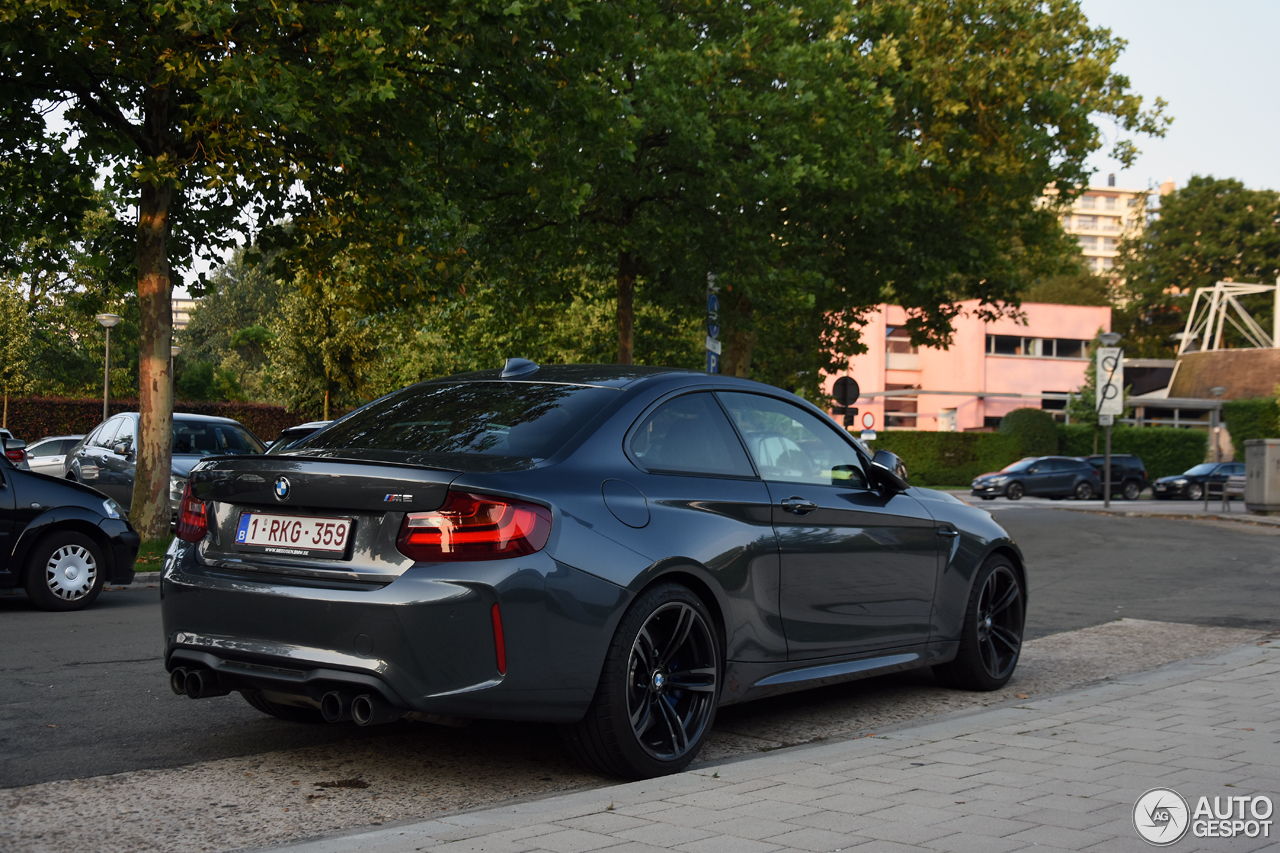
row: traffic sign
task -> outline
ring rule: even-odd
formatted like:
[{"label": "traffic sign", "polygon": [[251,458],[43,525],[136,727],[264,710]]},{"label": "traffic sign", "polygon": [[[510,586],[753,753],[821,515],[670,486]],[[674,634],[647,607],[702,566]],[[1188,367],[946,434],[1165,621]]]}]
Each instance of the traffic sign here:
[{"label": "traffic sign", "polygon": [[875,423],[875,415],[871,412],[862,413],[862,423],[864,430],[873,430]]},{"label": "traffic sign", "polygon": [[1097,359],[1096,363],[1097,411],[1098,415],[1123,415],[1124,409],[1123,391],[1124,385],[1123,349],[1118,347],[1100,347],[1097,351]]},{"label": "traffic sign", "polygon": [[1114,426],[1115,416],[1111,414],[1100,414],[1098,417],[1098,424],[1101,426]]},{"label": "traffic sign", "polygon": [[852,377],[843,376],[836,379],[833,389],[833,395],[840,407],[850,407],[856,403],[860,395],[860,389],[858,383]]}]

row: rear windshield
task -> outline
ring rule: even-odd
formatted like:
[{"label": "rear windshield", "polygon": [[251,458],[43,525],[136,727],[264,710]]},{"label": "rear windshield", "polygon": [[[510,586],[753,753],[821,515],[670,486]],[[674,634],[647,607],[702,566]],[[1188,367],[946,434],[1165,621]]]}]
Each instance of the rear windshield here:
[{"label": "rear windshield", "polygon": [[616,389],[571,385],[480,381],[476,382],[422,385],[408,388],[377,401],[297,444],[298,451],[390,451],[406,454],[472,455],[542,459],[555,454],[580,428],[619,395]]},{"label": "rear windshield", "polygon": [[1183,472],[1183,476],[1196,476],[1207,475],[1213,473],[1217,463],[1202,463]]},{"label": "rear windshield", "polygon": [[238,424],[175,420],[173,426],[173,454],[203,456],[233,454],[261,454],[265,447],[250,433]]}]

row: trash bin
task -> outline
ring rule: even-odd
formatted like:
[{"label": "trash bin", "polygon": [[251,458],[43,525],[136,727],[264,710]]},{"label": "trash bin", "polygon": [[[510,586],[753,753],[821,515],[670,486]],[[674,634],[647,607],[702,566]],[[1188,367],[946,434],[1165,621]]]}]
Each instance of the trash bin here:
[{"label": "trash bin", "polygon": [[1245,501],[1246,507],[1250,512],[1269,515],[1280,515],[1280,439],[1251,439],[1246,441],[1246,474]]}]

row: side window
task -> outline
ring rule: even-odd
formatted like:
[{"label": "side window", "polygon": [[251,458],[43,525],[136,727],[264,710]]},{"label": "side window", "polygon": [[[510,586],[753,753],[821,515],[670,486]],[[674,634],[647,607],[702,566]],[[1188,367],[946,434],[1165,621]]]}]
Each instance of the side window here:
[{"label": "side window", "polygon": [[719,396],[745,440],[747,447],[763,478],[770,480],[819,485],[833,485],[867,488],[868,481],[862,461],[854,447],[839,434],[836,428],[797,406],[762,395],[720,391]]},{"label": "side window", "polygon": [[746,477],[755,477],[754,472],[740,442],[720,407],[708,392],[680,396],[665,403],[644,420],[630,440],[628,449],[632,457],[644,468],[651,471]]},{"label": "side window", "polygon": [[118,431],[112,439],[111,443],[113,447],[122,442],[126,442],[125,453],[133,452],[136,442],[136,425],[132,418],[124,418]]},{"label": "side window", "polygon": [[28,457],[38,458],[57,455],[60,453],[61,441],[48,441],[27,449],[27,453]]},{"label": "side window", "polygon": [[123,419],[117,418],[105,422],[94,435],[90,443],[94,446],[104,448],[110,448],[114,437],[120,426]]}]

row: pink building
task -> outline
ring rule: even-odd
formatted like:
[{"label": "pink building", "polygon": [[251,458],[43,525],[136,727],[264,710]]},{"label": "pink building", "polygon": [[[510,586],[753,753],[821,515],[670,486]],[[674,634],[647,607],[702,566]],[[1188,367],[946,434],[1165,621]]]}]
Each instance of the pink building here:
[{"label": "pink building", "polygon": [[[994,427],[1001,417],[1017,407],[1042,407],[1041,394],[1063,394],[1076,391],[1085,381],[1087,363],[1086,346],[1101,331],[1111,331],[1111,309],[1106,307],[1027,303],[1022,306],[1025,323],[1007,317],[990,323],[968,314],[978,303],[964,303],[965,312],[954,321],[955,331],[952,346],[946,350],[912,347],[903,330],[907,315],[901,307],[883,305],[862,330],[869,352],[850,358],[848,373],[827,376],[828,391],[839,375],[851,375],[860,385],[859,411],[874,414],[874,428],[962,431]],[[1048,399],[1043,408],[1063,409],[1063,401]]]}]

